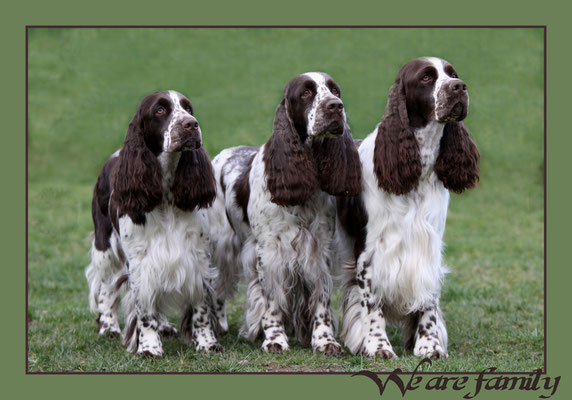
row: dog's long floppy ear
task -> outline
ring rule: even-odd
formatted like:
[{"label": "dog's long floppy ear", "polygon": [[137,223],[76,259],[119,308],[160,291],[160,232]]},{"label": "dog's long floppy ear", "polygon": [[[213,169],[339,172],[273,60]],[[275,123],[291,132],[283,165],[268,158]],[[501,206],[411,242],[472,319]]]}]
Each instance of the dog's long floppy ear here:
[{"label": "dog's long floppy ear", "polygon": [[179,208],[186,211],[191,211],[197,208],[207,208],[212,204],[216,196],[216,183],[213,168],[210,160],[204,148],[201,147],[195,150],[182,152],[178,165],[174,181],[171,190],[173,194],[175,205]]},{"label": "dog's long floppy ear", "polygon": [[311,155],[310,149],[303,144],[288,113],[287,98],[283,98],[276,110],[275,115],[273,133],[264,148],[263,160],[265,165],[265,171],[267,187],[271,195],[271,201],[281,206],[292,206],[304,204],[319,187],[315,165]]},{"label": "dog's long floppy ear", "polygon": [[403,81],[400,76],[391,88],[386,109],[383,120],[379,126],[375,142],[374,157],[374,169],[379,187],[385,191],[399,195],[408,193],[417,185],[422,169],[418,144],[409,124]]},{"label": "dog's long floppy ear", "polygon": [[460,193],[467,189],[473,188],[479,179],[478,164],[480,154],[466,127],[463,122],[450,122],[445,125],[444,131],[440,143],[440,150],[434,169],[438,177],[443,183],[446,188],[456,193]]},{"label": "dog's long floppy ear", "polygon": [[332,195],[341,196],[357,196],[361,191],[362,170],[358,152],[354,143],[349,126],[346,122],[343,134],[338,137],[327,137],[321,140],[314,140],[312,147],[314,157],[316,164],[320,188],[324,191]]},{"label": "dog's long floppy ear", "polygon": [[145,143],[143,121],[140,107],[129,125],[124,144],[121,149],[114,173],[113,186],[113,199],[121,212],[129,214],[137,214],[149,212],[162,201],[161,169],[157,158],[150,150]]}]

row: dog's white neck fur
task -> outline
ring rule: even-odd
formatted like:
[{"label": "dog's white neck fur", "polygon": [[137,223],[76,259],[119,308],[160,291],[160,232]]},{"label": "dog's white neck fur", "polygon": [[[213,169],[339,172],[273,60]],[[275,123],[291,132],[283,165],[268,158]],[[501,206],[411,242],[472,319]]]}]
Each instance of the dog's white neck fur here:
[{"label": "dog's white neck fur", "polygon": [[422,178],[432,171],[439,153],[440,143],[443,133],[445,124],[435,121],[430,121],[425,127],[413,130],[418,143],[421,163],[422,165]]},{"label": "dog's white neck fur", "polygon": [[181,154],[180,152],[162,152],[158,157],[159,163],[161,167],[162,179],[162,184],[164,196],[164,200],[171,202],[172,198],[171,189],[175,177],[178,164]]}]

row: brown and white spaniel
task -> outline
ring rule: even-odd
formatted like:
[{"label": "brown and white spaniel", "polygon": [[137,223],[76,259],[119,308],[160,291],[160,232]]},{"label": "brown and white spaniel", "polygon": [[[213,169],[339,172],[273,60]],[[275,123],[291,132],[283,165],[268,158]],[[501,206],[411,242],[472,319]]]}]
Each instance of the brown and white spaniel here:
[{"label": "brown and white spaniel", "polygon": [[212,203],[216,194],[216,185],[210,161],[202,145],[201,131],[189,100],[178,92],[164,91],[145,96],[130,124],[122,148],[110,157],[103,167],[94,190],[92,211],[95,233],[91,253],[91,262],[85,272],[91,289],[89,297],[91,309],[98,314],[98,334],[119,334],[119,286],[127,278],[128,290],[124,300],[126,319],[123,341],[128,351],[160,357],[163,353],[160,334],[177,332],[167,321],[166,314],[171,307],[186,312],[182,324],[182,333],[187,335],[198,350],[222,350],[217,342],[211,321],[213,312],[210,281],[216,276],[210,262],[209,235],[204,209]]},{"label": "brown and white spaniel", "polygon": [[330,306],[332,283],[331,271],[334,259],[333,237],[335,226],[335,200],[331,195],[357,195],[361,188],[361,167],[346,119],[339,85],[328,74],[316,72],[298,75],[285,86],[282,99],[275,113],[273,134],[262,148],[244,146],[223,150],[213,161],[218,186],[217,199],[208,213],[213,241],[213,261],[221,270],[217,291],[219,297],[217,313],[223,330],[228,328],[224,311],[224,300],[232,294],[242,264],[249,278],[246,313],[240,334],[254,341],[263,332],[262,350],[266,352],[283,352],[289,349],[287,334],[291,332],[304,344],[311,345],[314,351],[331,355],[340,353],[342,348],[335,339],[334,320]]},{"label": "brown and white spaniel", "polygon": [[373,132],[360,144],[358,149],[363,169],[363,188],[360,196],[353,198],[338,197],[337,202],[342,242],[349,245],[349,263],[355,266],[348,271],[343,308],[343,340],[349,351],[373,357],[391,358],[396,356],[386,333],[386,320],[406,327],[406,348],[411,349],[416,356],[447,357],[447,333],[439,302],[442,282],[447,269],[442,259],[443,241],[450,190],[458,194],[474,186],[478,180],[478,150],[462,121],[468,115],[469,99],[466,84],[460,79],[452,65],[439,58],[418,58],[402,67],[394,84],[391,88],[384,117]]}]

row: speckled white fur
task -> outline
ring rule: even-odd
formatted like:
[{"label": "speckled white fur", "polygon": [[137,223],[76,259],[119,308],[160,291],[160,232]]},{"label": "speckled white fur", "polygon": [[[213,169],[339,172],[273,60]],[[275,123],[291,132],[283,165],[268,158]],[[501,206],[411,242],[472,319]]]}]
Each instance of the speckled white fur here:
[{"label": "speckled white fur", "polygon": [[166,311],[165,307],[171,305],[195,303],[205,297],[204,280],[214,278],[214,269],[210,268],[210,255],[207,229],[203,211],[188,213],[174,207],[164,205],[146,214],[146,225],[135,225],[127,215],[119,219],[122,246],[130,265],[129,285],[131,291],[138,291],[140,307],[151,312]]},{"label": "speckled white fur", "polygon": [[104,251],[98,250],[95,246],[95,241],[92,242],[91,253],[91,261],[86,269],[85,274],[89,284],[90,289],[89,300],[91,311],[97,314],[99,318],[98,335],[104,335],[108,333],[120,335],[119,316],[119,292],[115,287],[115,283],[120,276],[127,272],[117,253],[117,245],[116,238],[112,236],[111,243],[111,247]]},{"label": "speckled white fur", "polygon": [[[210,262],[210,248],[206,215],[204,211],[185,212],[164,202],[163,204],[145,215],[146,221],[145,225],[134,224],[128,215],[119,219],[122,246],[129,263],[129,291],[124,300],[127,320],[140,316],[163,315],[172,309],[182,312],[190,305],[196,307],[206,303],[209,282],[214,281],[216,273]],[[143,336],[140,317],[138,323],[140,334],[138,352],[156,348],[151,355],[160,356],[161,350],[154,347],[158,336],[147,333]],[[150,341],[154,345],[150,347],[144,344]],[[131,346],[127,350],[135,351],[135,347]],[[212,332],[212,326],[207,328]],[[199,337],[199,342],[205,341]]]},{"label": "speckled white fur", "polygon": [[[304,206],[282,207],[270,201],[270,193],[266,186],[263,158],[265,146],[254,158],[249,179],[251,190],[248,212],[252,234],[256,240],[256,270],[262,291],[269,301],[264,308],[264,313],[271,311],[274,306],[276,311],[293,313],[287,297],[295,287],[288,287],[288,282],[295,286],[301,282],[309,286],[311,295],[307,307],[315,313],[319,302],[329,299],[332,283],[330,268],[333,256],[331,245],[334,228],[334,209],[331,197],[323,192],[317,192]],[[247,313],[243,334],[250,330],[252,339],[262,327],[261,321],[264,314],[252,315]],[[323,339],[315,339],[314,350],[333,340],[333,322],[326,328],[327,332]],[[287,339],[283,333],[273,342],[281,342]],[[272,329],[268,332],[263,330],[267,339],[272,337]]]},{"label": "speckled white fur", "polygon": [[[119,277],[127,272],[127,268],[120,256],[120,252],[118,242],[116,235],[112,235],[110,239],[110,247],[104,251],[98,250],[95,245],[95,240],[92,241],[91,252],[91,260],[85,271],[85,275],[88,282],[90,291],[89,298],[90,310],[98,315],[98,335],[113,334],[120,334],[119,317],[119,309],[120,293],[115,284]],[[109,157],[117,157],[122,149],[119,149]]]},{"label": "speckled white fur", "polygon": [[[284,320],[291,320],[296,330],[296,316],[311,314],[311,344],[314,350],[320,352],[341,351],[341,347],[335,340],[335,322],[329,304],[332,283],[331,270],[334,260],[332,240],[335,227],[333,198],[320,190],[302,206],[283,207],[272,202],[270,193],[266,185],[265,167],[263,159],[266,145],[259,149],[253,148],[250,152],[240,147],[223,150],[213,161],[217,186],[217,199],[208,211],[213,245],[213,260],[226,280],[216,286],[221,305],[217,313],[221,326],[227,327],[223,301],[232,293],[237,276],[236,271],[243,268],[249,282],[245,317],[240,335],[253,340],[263,331],[264,337],[262,351],[284,351],[288,349],[288,339],[285,331]],[[316,83],[316,94],[307,115],[307,133],[311,141],[321,120],[321,111],[326,101],[336,98],[327,87],[324,76],[320,73],[306,73]],[[243,173],[247,154],[242,155],[242,161],[237,161],[239,152],[246,152],[250,155],[256,154],[253,159],[249,176],[250,194],[247,209],[249,224],[244,221],[243,209],[236,203],[235,183]],[[225,192],[221,185],[221,172],[224,177]],[[301,290],[308,290],[307,294],[295,294]]]},{"label": "speckled white fur", "polygon": [[[281,207],[270,201],[270,193],[267,189],[264,173],[263,148],[254,157],[249,178],[251,192],[248,207],[249,225],[243,222],[243,210],[236,205],[233,189],[234,183],[240,175],[240,164],[236,165],[225,174],[226,196],[218,195],[213,207],[208,210],[211,234],[215,238],[214,252],[219,264],[231,268],[243,267],[250,281],[247,310],[241,334],[250,339],[255,339],[262,330],[265,334],[263,351],[269,351],[270,345],[277,343],[281,345],[283,351],[288,349],[287,338],[280,320],[283,312],[293,312],[287,298],[294,287],[285,287],[285,281],[297,285],[301,280],[312,288],[308,306],[315,311],[318,320],[328,319],[328,323],[320,322],[312,337],[312,348],[322,351],[327,343],[334,343],[334,321],[326,307],[319,307],[320,302],[328,298],[332,285],[330,270],[333,254],[331,246],[334,227],[334,209],[331,197],[320,191],[303,206]],[[223,150],[213,161],[215,175],[220,182],[220,170],[239,148]],[[271,298],[264,302],[263,293]],[[233,223],[231,228],[225,213]],[[263,325],[269,326],[269,330],[263,331]],[[224,192],[219,185],[219,194]]]},{"label": "speckled white fur", "polygon": [[[216,313],[219,324],[223,331],[228,331],[228,325],[225,308],[225,301],[233,295],[242,270],[250,271],[248,267],[253,265],[255,261],[253,240],[247,240],[251,234],[249,226],[243,220],[242,211],[235,202],[232,187],[240,175],[242,167],[240,163],[233,163],[229,162],[237,148],[230,148],[223,151],[213,159],[212,164],[217,183],[217,191],[216,198],[212,206],[207,210],[211,240],[213,263],[218,269],[219,275],[215,286],[217,297]],[[224,165],[227,169],[227,182],[229,195],[225,195],[220,178]],[[253,154],[259,149],[253,148],[249,154]],[[233,225],[230,225],[228,218],[232,219]]]}]

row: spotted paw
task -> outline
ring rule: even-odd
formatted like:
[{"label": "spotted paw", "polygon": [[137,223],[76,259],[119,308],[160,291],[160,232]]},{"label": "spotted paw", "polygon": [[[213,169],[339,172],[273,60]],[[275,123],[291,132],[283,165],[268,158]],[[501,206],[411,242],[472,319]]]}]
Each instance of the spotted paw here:
[{"label": "spotted paw", "polygon": [[290,350],[288,345],[286,336],[282,333],[276,333],[269,337],[270,338],[265,339],[262,345],[262,351],[269,353],[280,353]]},{"label": "spotted paw", "polygon": [[216,344],[211,345],[209,349],[208,350],[209,352],[218,353],[224,352],[224,347],[218,343],[214,343]]},{"label": "spotted paw", "polygon": [[320,346],[315,349],[316,352],[321,353],[328,356],[337,356],[342,354],[343,350],[342,346],[335,342],[333,343],[328,343],[324,345]]},{"label": "spotted paw", "polygon": [[376,352],[373,357],[376,358],[385,359],[389,360],[390,359],[397,359],[398,357],[392,350],[384,349],[376,351]]},{"label": "spotted paw", "polygon": [[414,351],[414,355],[418,357],[427,357],[433,360],[440,359],[444,360],[448,358],[448,354],[440,345],[436,340],[428,343],[424,341],[418,340],[418,344],[415,347]]},{"label": "spotted paw", "polygon": [[262,346],[262,351],[268,353],[282,353],[289,350],[288,344],[284,342],[283,343],[279,343],[275,341],[273,341],[265,340]]},{"label": "spotted paw", "polygon": [[121,331],[117,319],[110,313],[102,314],[100,313],[97,318],[98,326],[97,330],[99,335],[102,336],[108,335],[108,336],[113,338],[121,336]]},{"label": "spotted paw", "polygon": [[163,355],[163,350],[161,345],[149,346],[143,345],[143,347],[140,343],[137,353],[142,354],[148,357],[155,358],[161,358]]},{"label": "spotted paw", "polygon": [[369,338],[362,350],[362,354],[369,357],[373,358],[388,359],[397,359],[397,356],[393,350],[391,345],[387,339],[383,337],[376,337],[375,340]]},{"label": "spotted paw", "polygon": [[431,354],[430,358],[433,360],[441,359],[444,360],[448,359],[449,356],[447,352],[445,352],[441,349],[437,349]]},{"label": "spotted paw", "polygon": [[224,351],[224,347],[217,342],[211,343],[204,342],[202,343],[195,343],[195,347],[196,351],[205,352],[205,353],[214,352],[216,353]]},{"label": "spotted paw", "polygon": [[163,351],[159,352],[151,350],[146,350],[140,353],[147,357],[154,358],[161,358],[163,355]]},{"label": "spotted paw", "polygon": [[283,351],[283,349],[281,345],[277,343],[271,343],[266,346],[262,348],[265,352],[272,353],[282,353]]},{"label": "spotted paw", "polygon": [[163,356],[163,352],[162,343],[159,336],[158,332],[156,330],[149,327],[144,327],[144,326],[140,328],[139,338],[139,342],[137,350],[137,353],[146,355],[146,356],[158,358]]}]

